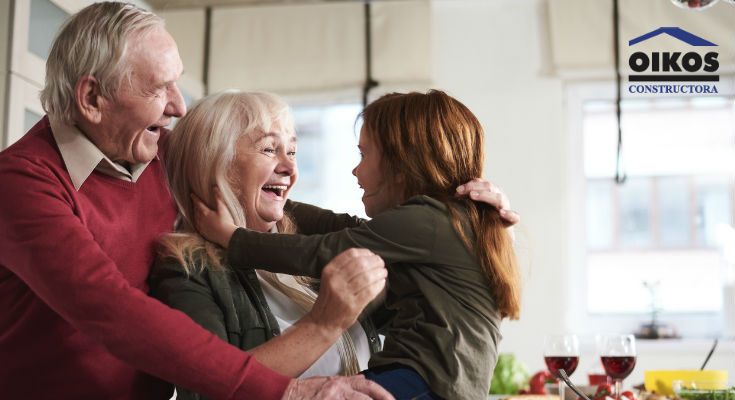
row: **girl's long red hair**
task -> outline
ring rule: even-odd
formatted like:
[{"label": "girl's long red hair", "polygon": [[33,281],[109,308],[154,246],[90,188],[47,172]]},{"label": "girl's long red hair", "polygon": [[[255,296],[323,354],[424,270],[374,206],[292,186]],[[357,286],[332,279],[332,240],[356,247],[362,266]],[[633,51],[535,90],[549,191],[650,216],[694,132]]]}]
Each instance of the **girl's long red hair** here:
[{"label": "girl's long red hair", "polygon": [[[465,197],[459,198],[455,197],[456,187],[482,175],[484,160],[484,132],[479,122],[472,112],[460,102],[441,91],[433,90],[426,93],[394,93],[383,96],[367,106],[362,113],[363,129],[373,139],[381,153],[384,177],[391,187],[402,187],[404,198],[419,194],[429,195],[447,204],[456,231],[478,258],[487,278],[502,318],[519,319],[521,300],[521,282],[519,269],[511,238],[506,229],[498,212],[495,208],[484,203],[477,203]],[[463,225],[459,218],[459,209],[467,209],[469,224]]]}]

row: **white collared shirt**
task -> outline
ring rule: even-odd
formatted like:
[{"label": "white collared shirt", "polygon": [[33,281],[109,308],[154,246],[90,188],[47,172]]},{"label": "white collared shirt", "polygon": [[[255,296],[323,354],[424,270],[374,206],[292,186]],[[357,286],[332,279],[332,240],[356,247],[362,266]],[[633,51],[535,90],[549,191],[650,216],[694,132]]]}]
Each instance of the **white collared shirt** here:
[{"label": "white collared shirt", "polygon": [[[307,313],[291,299],[261,277],[258,270],[256,270],[260,285],[269,307],[278,323],[281,333],[289,328]],[[326,376],[339,375],[342,371],[341,358],[335,343],[298,378],[306,378],[314,376]],[[371,355],[367,336],[361,324],[356,321],[347,331],[351,337],[355,347],[359,370],[365,370]],[[276,274],[282,283],[315,297],[315,293],[297,283],[293,276],[284,274]]]},{"label": "white collared shirt", "polygon": [[118,179],[135,183],[150,162],[131,164],[130,170],[113,161],[108,157],[77,127],[49,117],[52,133],[60,152],[75,189],[78,190],[94,170]]}]

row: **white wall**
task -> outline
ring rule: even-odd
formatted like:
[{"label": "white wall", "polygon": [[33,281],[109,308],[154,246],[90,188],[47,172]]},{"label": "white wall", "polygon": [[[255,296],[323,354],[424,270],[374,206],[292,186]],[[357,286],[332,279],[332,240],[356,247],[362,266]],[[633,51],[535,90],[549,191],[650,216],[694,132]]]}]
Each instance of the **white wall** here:
[{"label": "white wall", "polygon": [[[485,177],[500,185],[511,199],[512,207],[521,213],[522,221],[517,230],[517,248],[524,269],[525,279],[522,315],[520,321],[504,322],[502,327],[503,339],[499,351],[514,353],[533,372],[545,368],[542,358],[543,336],[548,333],[562,333],[573,325],[570,320],[574,289],[570,278],[568,249],[583,239],[569,237],[568,224],[578,221],[584,212],[571,207],[569,168],[575,168],[575,155],[570,153],[569,134],[565,124],[566,115],[564,81],[553,76],[546,0],[434,0],[432,4],[433,60],[436,87],[446,90],[464,102],[479,118],[487,134]],[[642,383],[645,369],[698,369],[711,345],[709,340],[682,341],[638,341],[638,364],[625,385]],[[580,367],[571,379],[584,384],[587,370],[600,365],[592,337],[582,336]],[[735,342],[722,341],[707,368],[728,369],[731,379],[735,378]]]},{"label": "white wall", "polygon": [[433,46],[435,86],[446,90],[464,102],[479,118],[487,134],[485,177],[502,187],[511,199],[512,207],[520,212],[523,219],[517,230],[517,246],[525,278],[522,314],[520,321],[504,322],[502,329],[504,338],[500,350],[515,353],[532,370],[542,369],[543,365],[541,354],[544,333],[564,332],[564,283],[567,214],[566,205],[565,159],[566,145],[563,124],[563,88],[560,80],[547,75],[548,51],[545,2],[540,0],[499,0],[495,1],[443,0],[433,2]]}]

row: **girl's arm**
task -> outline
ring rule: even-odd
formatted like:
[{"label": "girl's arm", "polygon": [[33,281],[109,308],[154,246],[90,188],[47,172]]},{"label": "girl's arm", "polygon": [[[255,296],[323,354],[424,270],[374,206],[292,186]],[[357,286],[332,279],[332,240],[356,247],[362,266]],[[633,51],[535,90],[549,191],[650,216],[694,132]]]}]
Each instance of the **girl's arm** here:
[{"label": "girl's arm", "polygon": [[[344,213],[337,213],[308,204],[288,200],[285,208],[293,217],[298,228],[298,232],[304,234],[319,234],[332,232],[347,228],[354,227],[365,221],[364,219]],[[468,196],[478,202],[484,202],[498,209],[508,228],[521,221],[518,213],[510,209],[509,199],[499,187],[486,180],[478,178],[457,187],[457,197]]]},{"label": "girl's arm", "polygon": [[[354,248],[367,248],[379,255],[389,264],[399,262],[446,263],[455,263],[450,255],[432,251],[436,248],[435,233],[439,221],[447,218],[445,206],[439,201],[423,196],[418,196],[400,206],[382,213],[375,218],[356,227],[320,235],[296,235],[253,232],[242,228],[238,229],[232,224],[227,228],[213,227],[212,220],[218,218],[219,213],[202,206],[196,211],[195,222],[204,236],[208,238],[215,238],[207,231],[220,231],[218,243],[228,248],[227,256],[230,264],[233,268],[257,266],[275,272],[318,277],[322,269],[334,256],[347,249]],[[456,237],[452,232],[449,237]]]},{"label": "girl's arm", "polygon": [[351,227],[355,227],[365,221],[364,219],[344,213],[337,213],[312,205],[288,200],[284,209],[293,217],[299,233],[306,234],[318,234],[332,232]]}]

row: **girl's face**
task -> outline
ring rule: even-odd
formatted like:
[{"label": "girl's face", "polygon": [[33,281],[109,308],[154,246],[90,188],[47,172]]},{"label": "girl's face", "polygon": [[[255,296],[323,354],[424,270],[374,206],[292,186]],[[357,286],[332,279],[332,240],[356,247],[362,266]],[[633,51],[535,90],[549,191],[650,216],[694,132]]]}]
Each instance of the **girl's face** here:
[{"label": "girl's face", "polygon": [[358,179],[358,184],[364,191],[362,199],[366,213],[371,218],[386,210],[394,207],[401,203],[402,199],[398,194],[400,191],[385,181],[383,171],[383,166],[381,162],[381,155],[371,136],[364,127],[361,130],[358,147],[361,154],[361,162],[354,168],[352,172]]}]

